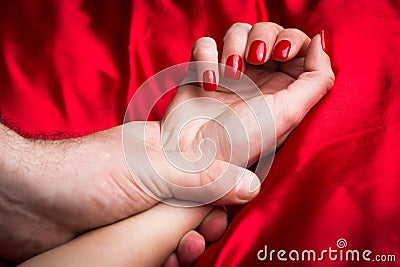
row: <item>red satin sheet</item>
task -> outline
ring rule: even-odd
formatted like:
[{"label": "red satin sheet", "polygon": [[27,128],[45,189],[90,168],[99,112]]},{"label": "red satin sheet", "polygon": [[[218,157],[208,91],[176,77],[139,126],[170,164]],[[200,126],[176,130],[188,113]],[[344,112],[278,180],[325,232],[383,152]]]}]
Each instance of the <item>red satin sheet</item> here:
[{"label": "red satin sheet", "polygon": [[[400,266],[400,137],[400,5],[398,1],[308,1],[304,0],[266,1],[248,0],[151,1],[15,0],[0,2],[0,113],[2,122],[26,136],[49,139],[83,135],[122,123],[125,109],[133,93],[146,79],[166,67],[189,60],[192,45],[199,37],[207,35],[215,38],[220,48],[225,31],[235,22],[274,21],[286,27],[297,27],[311,36],[324,29],[332,35],[332,61],[337,78],[334,88],[309,114],[277,153],[270,173],[263,185],[260,195],[236,214],[222,240],[210,246],[201,257],[196,266]],[[371,251],[369,257],[372,261],[378,255],[396,255],[396,262],[345,261],[345,255],[333,261],[326,254],[323,261],[290,261],[288,254],[293,251],[314,250],[318,253],[329,248],[338,250],[337,242],[341,237],[347,241],[347,246],[340,250],[343,254],[348,250]],[[151,118],[160,119],[170,99],[171,95],[159,103]],[[259,261],[257,254],[266,247],[268,252],[276,250],[272,260]],[[288,261],[280,261],[277,256],[278,250],[285,250]]]}]

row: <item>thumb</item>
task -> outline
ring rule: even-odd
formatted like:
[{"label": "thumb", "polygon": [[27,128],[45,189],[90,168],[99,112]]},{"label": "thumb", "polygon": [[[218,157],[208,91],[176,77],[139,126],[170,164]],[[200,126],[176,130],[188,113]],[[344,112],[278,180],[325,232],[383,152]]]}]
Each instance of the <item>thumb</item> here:
[{"label": "thumb", "polygon": [[254,173],[246,169],[221,160],[215,159],[208,168],[196,173],[189,173],[181,170],[169,165],[169,170],[164,169],[166,174],[165,180],[169,198],[162,201],[179,205],[188,206],[194,206],[204,204],[214,203],[218,205],[241,204],[248,202],[258,194],[260,187],[260,180]]},{"label": "thumb", "polygon": [[159,123],[146,122],[133,122],[124,125],[124,132],[123,137],[125,160],[134,182],[141,190],[159,201],[180,206],[197,206],[214,202],[221,205],[230,204],[241,204],[249,201],[259,193],[260,181],[254,173],[246,169],[210,156],[203,157],[204,153],[184,153],[178,150],[162,150],[159,138],[160,131]]},{"label": "thumb", "polygon": [[[284,110],[279,113],[284,115],[281,121],[277,121],[277,131],[287,129],[292,129],[297,126],[307,113],[333,86],[335,78],[331,65],[330,56],[329,58],[330,41],[327,32],[321,30],[321,33],[317,35],[312,39],[305,56],[304,68],[304,72],[299,75],[298,79],[288,86],[287,90],[283,90],[277,93],[276,100]],[[288,123],[292,125],[279,125],[279,123],[284,124]]]}]

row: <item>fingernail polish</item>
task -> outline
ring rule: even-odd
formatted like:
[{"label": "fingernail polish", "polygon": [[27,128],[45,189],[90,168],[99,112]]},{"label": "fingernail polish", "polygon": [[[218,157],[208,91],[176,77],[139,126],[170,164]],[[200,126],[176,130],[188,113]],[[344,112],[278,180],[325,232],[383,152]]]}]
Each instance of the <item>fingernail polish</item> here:
[{"label": "fingernail polish", "polygon": [[264,61],[266,57],[266,43],[260,40],[256,40],[254,41],[253,41],[250,47],[247,59],[248,62],[252,64],[262,64]]},{"label": "fingernail polish", "polygon": [[286,40],[280,40],[275,46],[274,51],[273,49],[272,59],[275,60],[282,61],[287,59],[288,57],[291,46],[291,45],[290,41]]},{"label": "fingernail polish", "polygon": [[243,63],[241,56],[237,55],[232,55],[227,58],[226,63],[227,66],[225,67],[224,76],[227,78],[234,80],[239,80],[242,71]]},{"label": "fingernail polish", "polygon": [[324,52],[330,57],[331,55],[331,47],[330,36],[328,32],[324,30],[321,30],[320,34],[321,40],[321,45]]},{"label": "fingernail polish", "polygon": [[236,186],[236,194],[239,199],[243,200],[248,201],[255,197],[255,196],[258,192],[260,188],[260,182],[257,176],[253,175],[245,174]]},{"label": "fingernail polish", "polygon": [[216,79],[215,72],[212,70],[205,70],[203,74],[203,87],[205,91],[215,91],[217,87],[216,84]]}]

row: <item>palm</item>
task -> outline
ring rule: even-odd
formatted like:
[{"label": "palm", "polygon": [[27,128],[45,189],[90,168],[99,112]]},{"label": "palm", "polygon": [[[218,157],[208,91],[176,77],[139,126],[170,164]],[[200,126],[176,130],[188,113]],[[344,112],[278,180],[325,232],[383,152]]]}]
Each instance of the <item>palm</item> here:
[{"label": "palm", "polygon": [[[256,66],[248,64],[244,73],[254,82],[261,91],[257,93],[249,92],[252,97],[263,95],[271,110],[276,127],[278,144],[281,144],[288,137],[287,125],[282,125],[280,116],[283,114],[282,109],[289,107],[290,99],[290,95],[281,93],[304,71],[304,56],[285,63],[279,63],[272,61],[260,66]],[[181,86],[167,111],[167,117],[177,106],[186,101],[201,98],[211,98],[221,101],[238,113],[242,120],[247,122],[246,129],[252,132],[256,126],[246,114],[243,110],[246,104],[237,94],[220,87],[214,92],[205,92],[201,86],[192,84]],[[205,120],[198,120],[191,123],[187,130],[182,132],[180,140],[180,147],[184,148],[186,153],[188,149],[196,150],[200,140],[192,137],[195,136],[209,137],[217,141],[217,156],[227,161],[227,156],[230,152],[229,145],[221,131],[214,131],[210,134],[207,128],[210,128]],[[255,143],[252,141],[250,151],[250,160],[248,164],[252,163],[258,158],[260,152],[259,142]],[[210,107],[205,105],[196,106],[191,104],[190,109],[198,109],[199,112]],[[230,111],[225,109],[218,111],[221,115]],[[177,130],[170,127],[163,125],[171,131]],[[256,138],[256,136],[250,136],[248,140]],[[236,146],[235,150],[242,150],[242,148]],[[233,122],[226,121],[223,123],[228,124]],[[248,91],[255,89],[249,87]]]},{"label": "palm", "polygon": [[283,63],[279,63],[272,61],[268,62],[265,66],[260,66],[248,65],[246,69],[245,74],[251,78],[257,85],[261,89],[264,94],[273,94],[280,90],[284,89],[296,79],[300,73],[304,71],[303,66],[304,62],[304,58],[297,58],[289,62]]}]

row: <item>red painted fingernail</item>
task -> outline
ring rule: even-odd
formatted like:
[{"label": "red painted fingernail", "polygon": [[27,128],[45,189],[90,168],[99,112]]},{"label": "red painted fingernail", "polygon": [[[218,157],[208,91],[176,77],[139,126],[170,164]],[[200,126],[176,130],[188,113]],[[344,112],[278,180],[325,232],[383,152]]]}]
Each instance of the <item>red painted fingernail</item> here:
[{"label": "red painted fingernail", "polygon": [[203,74],[203,87],[205,91],[215,91],[217,87],[216,84],[216,79],[215,72],[212,70],[205,70]]},{"label": "red painted fingernail", "polygon": [[330,36],[328,32],[324,30],[321,30],[320,34],[321,40],[321,45],[324,52],[329,56],[331,56],[331,47]]},{"label": "red painted fingernail", "polygon": [[291,45],[290,41],[286,40],[280,40],[275,46],[274,51],[273,49],[272,59],[280,61],[286,60],[288,57],[291,46]]},{"label": "red painted fingernail", "polygon": [[227,58],[226,63],[227,66],[225,67],[224,76],[227,78],[234,80],[239,80],[242,71],[243,63],[241,56],[237,55],[232,55]]},{"label": "red painted fingernail", "polygon": [[266,57],[266,43],[260,40],[256,40],[254,41],[253,41],[250,47],[249,52],[247,59],[248,62],[252,64],[262,64],[264,61]]}]

